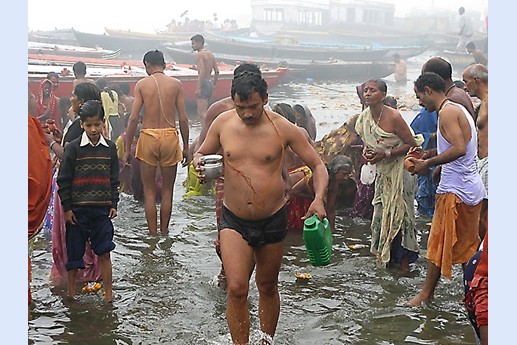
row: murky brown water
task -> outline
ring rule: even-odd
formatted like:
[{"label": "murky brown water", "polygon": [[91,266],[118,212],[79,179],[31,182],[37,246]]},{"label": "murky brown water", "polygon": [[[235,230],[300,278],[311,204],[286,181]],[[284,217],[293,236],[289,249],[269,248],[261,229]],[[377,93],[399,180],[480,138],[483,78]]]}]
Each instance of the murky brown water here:
[{"label": "murky brown water", "polygon": [[[147,234],[143,205],[124,195],[119,205],[119,216],[114,220],[116,249],[112,254],[115,299],[113,308],[103,306],[100,295],[82,295],[74,302],[65,301],[65,287],[51,287],[48,277],[52,263],[51,242],[40,236],[34,245],[32,290],[35,307],[31,308],[28,334],[29,344],[231,344],[225,316],[225,293],[214,284],[221,265],[212,245],[216,234],[214,199],[208,196],[183,199],[186,170],[181,168],[175,188],[173,218],[169,235],[152,237]],[[417,223],[421,240],[421,256],[413,266],[409,276],[401,276],[393,269],[377,269],[368,248],[352,250],[347,246],[354,243],[369,244],[369,224],[364,221],[344,218],[338,214],[331,265],[317,268],[309,264],[300,233],[290,233],[287,238],[283,263],[280,274],[281,313],[274,344],[377,344],[382,345],[395,344],[475,344],[475,338],[461,303],[462,297],[461,271],[455,267],[452,281],[442,280],[438,286],[434,303],[422,308],[405,307],[404,302],[416,293],[425,275],[425,247],[429,229],[428,220],[419,219]],[[358,112],[359,102],[355,93],[355,84],[287,84],[270,90],[270,101],[304,102],[311,108],[318,122],[318,139],[344,122],[347,117]],[[259,332],[257,305],[258,295],[252,276],[250,296],[252,343],[257,344]],[[403,88],[394,88],[388,84],[390,94],[398,93],[410,108],[417,103],[412,96],[412,84]],[[309,272],[313,277],[308,281],[297,281],[294,274],[298,272]],[[193,138],[199,131],[199,121],[191,119]],[[403,113],[409,119],[416,113],[410,110]],[[418,72],[415,66],[409,78],[417,77]]]}]

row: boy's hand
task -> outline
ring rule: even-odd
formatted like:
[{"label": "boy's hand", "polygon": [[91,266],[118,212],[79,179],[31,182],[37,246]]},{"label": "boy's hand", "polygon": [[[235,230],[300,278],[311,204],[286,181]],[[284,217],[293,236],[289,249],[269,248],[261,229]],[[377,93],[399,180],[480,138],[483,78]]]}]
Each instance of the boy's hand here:
[{"label": "boy's hand", "polygon": [[75,225],[76,223],[76,219],[75,215],[72,210],[68,210],[70,211],[66,211],[64,215],[65,221],[67,223],[69,223]]},{"label": "boy's hand", "polygon": [[115,208],[111,208],[109,212],[109,218],[112,219],[116,217],[117,215],[117,210]]}]

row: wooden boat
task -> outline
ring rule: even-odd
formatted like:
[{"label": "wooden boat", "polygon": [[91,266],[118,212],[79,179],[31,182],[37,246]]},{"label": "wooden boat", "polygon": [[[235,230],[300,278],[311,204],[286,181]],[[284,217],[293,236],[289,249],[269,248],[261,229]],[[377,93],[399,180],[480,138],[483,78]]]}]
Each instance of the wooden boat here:
[{"label": "wooden boat", "polygon": [[73,33],[73,29],[57,29],[53,30],[47,30],[49,31],[40,30],[28,31],[28,41],[36,42],[53,44],[72,45],[77,45],[76,39]]},{"label": "wooden boat", "polygon": [[276,42],[285,40],[304,44],[317,45],[326,45],[348,47],[369,47],[381,49],[390,48],[385,58],[391,60],[394,53],[397,53],[404,59],[421,54],[430,46],[430,41],[427,34],[417,34],[406,31],[401,31],[391,32],[384,27],[372,30],[372,25],[365,26],[355,25],[353,27],[341,28],[335,25],[326,28],[328,29],[316,28],[308,29],[301,26],[290,25],[290,28],[284,28],[273,34],[267,35],[262,34],[258,36]]},{"label": "wooden boat", "polygon": [[[87,63],[87,77],[93,79],[104,77],[112,84],[129,83],[132,95],[136,82],[147,75],[141,61],[121,60],[118,66],[116,60],[89,59]],[[46,60],[39,56],[40,60],[34,59],[29,59],[28,68],[28,77],[31,85],[31,89],[34,94],[39,93],[39,84],[46,76],[47,72],[56,72],[61,74],[59,86],[55,91],[55,95],[59,97],[70,97],[72,93],[72,83],[74,79],[72,71],[72,66],[78,59],[69,58],[69,62],[63,57],[56,61],[51,55]],[[184,97],[187,104],[196,104],[195,90],[197,86],[198,75],[196,70],[192,69],[190,65],[168,64],[165,74],[178,78],[182,82],[184,90]],[[220,72],[218,80],[213,92],[212,101],[215,101],[230,96],[231,86],[233,78],[233,70],[235,66],[220,64],[219,66]],[[271,88],[279,84],[289,71],[285,67],[262,71],[264,78]]]},{"label": "wooden boat", "polygon": [[175,41],[172,39],[162,38],[134,37],[122,37],[105,34],[97,34],[82,32],[74,30],[74,34],[79,44],[85,47],[101,47],[108,49],[116,50],[120,49],[123,56],[126,56],[132,54],[139,54],[143,55],[146,51],[157,49],[160,49],[161,45],[168,42]]},{"label": "wooden boat", "polygon": [[466,67],[476,62],[472,54],[466,53],[458,53],[451,51],[443,51],[437,54],[443,58],[450,62],[453,67],[453,69],[461,74]]},{"label": "wooden boat", "polygon": [[[278,59],[266,57],[255,57],[244,55],[238,55],[222,54],[216,53],[215,55],[217,62],[223,62],[229,65],[237,65],[241,63],[248,62],[254,63],[259,66],[272,68],[281,67],[285,67],[289,68],[289,78],[298,79],[333,80],[364,81],[370,79],[380,79],[392,74],[394,71],[394,63],[390,62],[370,62],[350,61],[328,60],[330,61],[299,59]],[[186,64],[195,64],[195,53],[185,49],[170,46],[166,46],[165,50],[174,61]]]},{"label": "wooden boat", "polygon": [[236,55],[245,54],[251,56],[258,56],[281,59],[333,60],[336,59],[346,61],[377,61],[385,57],[390,50],[387,48],[375,48],[364,46],[348,46],[329,44],[279,44],[267,39],[238,36],[230,36],[209,32],[204,34],[206,47],[215,54],[227,54]]},{"label": "wooden boat", "polygon": [[56,55],[68,56],[72,56],[80,58],[92,58],[113,59],[117,58],[120,54],[120,49],[116,50],[110,50],[104,49],[97,47],[94,48],[90,47],[83,47],[70,45],[54,44],[28,41],[28,54],[38,54],[45,55],[49,54]]},{"label": "wooden boat", "polygon": [[125,38],[140,38],[145,39],[173,41],[186,40],[190,42],[190,38],[197,33],[185,32],[184,33],[178,32],[167,32],[153,33],[137,32],[128,30],[124,30],[109,28],[105,27],[104,30],[109,36]]},{"label": "wooden boat", "polygon": [[417,56],[423,53],[428,50],[428,46],[392,46],[390,47],[386,47],[389,48],[388,52],[384,59],[385,60],[393,61],[393,54],[398,53],[401,59],[406,59]]}]

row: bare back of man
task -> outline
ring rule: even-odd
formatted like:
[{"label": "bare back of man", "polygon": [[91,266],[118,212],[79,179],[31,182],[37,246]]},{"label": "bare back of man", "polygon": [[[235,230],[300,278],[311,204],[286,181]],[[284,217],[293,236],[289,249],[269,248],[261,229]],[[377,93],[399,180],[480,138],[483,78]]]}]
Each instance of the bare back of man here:
[{"label": "bare back of man", "polygon": [[[173,189],[177,171],[177,163],[181,161],[185,166],[189,160],[188,156],[189,138],[188,119],[186,115],[182,84],[178,79],[167,76],[163,73],[165,65],[162,52],[156,51],[147,53],[144,57],[144,63],[149,76],[142,79],[136,84],[134,92],[134,101],[127,128],[125,161],[129,159],[132,144],[138,122],[140,110],[144,107],[141,133],[137,145],[136,158],[140,160],[142,182],[144,190],[144,207],[149,230],[152,235],[157,233],[156,187],[155,182],[157,168],[159,165],[162,176],[162,186],[161,193],[162,199],[160,211],[160,233],[167,233],[172,210]],[[178,119],[183,143],[183,153],[180,146],[176,125],[176,118]],[[145,58],[150,53],[149,62]],[[158,63],[153,59],[159,56]]]},{"label": "bare back of man", "polygon": [[76,85],[85,82],[87,82],[95,84],[95,81],[92,79],[84,77],[77,77],[79,78],[75,78],[72,83],[72,89],[74,89]]}]

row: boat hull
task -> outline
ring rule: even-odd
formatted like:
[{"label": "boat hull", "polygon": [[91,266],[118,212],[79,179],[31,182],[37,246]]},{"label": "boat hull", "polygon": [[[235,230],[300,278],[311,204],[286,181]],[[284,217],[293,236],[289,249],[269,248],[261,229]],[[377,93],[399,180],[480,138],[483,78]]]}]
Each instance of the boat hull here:
[{"label": "boat hull", "polygon": [[237,55],[246,54],[250,56],[260,56],[270,58],[285,59],[325,60],[330,61],[336,59],[346,61],[375,61],[383,59],[389,51],[389,48],[352,47],[325,45],[299,44],[276,44],[267,40],[239,37],[240,38],[225,37],[221,35],[210,34],[206,34],[205,40],[207,49],[214,53]]},{"label": "boat hull", "polygon": [[[248,62],[254,63],[259,66],[271,68],[282,67],[289,68],[289,72],[288,79],[305,79],[309,78],[315,80],[337,80],[360,81],[383,78],[394,72],[394,63],[390,62],[359,62],[353,61],[349,62],[343,61],[321,61],[301,59],[279,59],[264,57],[254,57],[243,55],[215,54],[216,58],[218,62],[223,62],[229,65],[237,65],[241,63]],[[168,46],[165,50],[174,61],[186,64],[194,64],[196,58],[194,52],[187,50]]]},{"label": "boat hull", "polygon": [[75,38],[81,46],[88,47],[101,47],[105,49],[117,50],[120,49],[122,55],[126,56],[130,54],[139,54],[138,57],[142,56],[147,51],[156,49],[160,49],[162,44],[173,41],[173,39],[159,38],[128,37],[120,37],[103,34],[97,34],[74,31]]},{"label": "boat hull", "polygon": [[451,51],[443,51],[439,53],[439,57],[440,56],[450,62],[454,69],[461,72],[468,66],[475,63],[475,59],[474,59],[473,55],[466,53],[458,53]]},{"label": "boat hull", "polygon": [[[101,77],[106,78],[110,85],[116,85],[122,83],[128,83],[130,86],[130,95],[132,95],[137,82],[147,75],[144,69],[137,67],[128,68],[132,65],[126,64],[118,67],[114,66],[92,67],[88,66],[88,73],[87,77],[95,80]],[[190,104],[196,104],[196,99],[195,93],[198,78],[197,71],[191,69],[187,66],[173,65],[168,68],[165,73],[180,80],[183,86],[185,103]],[[29,71],[28,76],[31,90],[34,94],[38,94],[40,82],[45,78],[47,73],[51,71],[59,72],[65,69],[71,70],[71,65],[64,62],[60,65],[52,64],[29,64]],[[233,66],[220,66],[220,72],[217,84],[214,88],[211,101],[215,101],[230,96],[233,77]],[[262,71],[264,77],[270,88],[279,85],[288,72],[288,69],[282,68]],[[61,76],[59,86],[55,92],[56,97],[70,97],[72,93],[72,87],[74,78],[71,74],[67,76]]]}]

